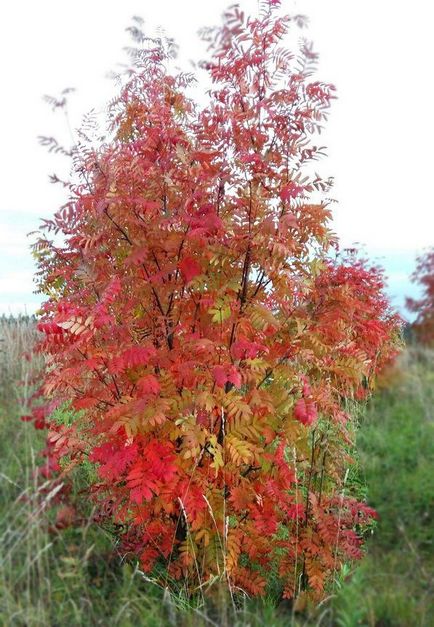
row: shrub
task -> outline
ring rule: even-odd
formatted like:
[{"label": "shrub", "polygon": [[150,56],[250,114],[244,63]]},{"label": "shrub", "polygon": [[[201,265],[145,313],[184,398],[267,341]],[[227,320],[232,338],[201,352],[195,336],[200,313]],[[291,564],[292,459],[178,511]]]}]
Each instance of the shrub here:
[{"label": "shrub", "polygon": [[[212,59],[204,65],[213,83],[207,104],[201,107],[186,96],[192,77],[169,72],[171,49],[163,42],[145,37],[136,25],[131,31],[138,42],[133,70],[109,110],[110,138],[98,145],[75,146],[72,157],[79,180],[68,184],[72,197],[44,226],[34,248],[39,261],[39,289],[50,297],[42,306],[39,327],[48,367],[43,389],[51,404],[46,410],[50,452],[56,463],[63,457],[62,473],[86,460],[96,465],[99,479],[87,488],[99,508],[99,519],[116,522],[124,552],[139,556],[141,568],[164,582],[181,580],[191,594],[216,579],[227,581],[231,590],[263,595],[271,571],[282,595],[291,598],[303,590],[318,599],[342,562],[360,557],[363,529],[375,512],[355,499],[346,485],[355,425],[346,409],[355,398],[364,399],[372,387],[375,374],[392,356],[399,321],[388,309],[381,272],[352,254],[341,258],[328,225],[331,214],[326,196],[333,182],[313,172],[312,163],[323,151],[311,142],[325,120],[335,88],[311,78],[317,57],[305,43],[295,55],[281,45],[291,23],[302,18],[279,17],[271,0],[264,5],[261,17],[246,19],[237,7],[226,12],[223,27],[204,31]],[[51,409],[69,401],[78,412],[70,423],[49,419]]]},{"label": "shrub", "polygon": [[420,284],[422,291],[422,295],[420,299],[407,298],[407,306],[412,312],[416,313],[416,319],[412,325],[412,329],[419,341],[430,346],[434,346],[434,248],[417,257],[417,262],[416,269],[412,276],[413,281]]}]

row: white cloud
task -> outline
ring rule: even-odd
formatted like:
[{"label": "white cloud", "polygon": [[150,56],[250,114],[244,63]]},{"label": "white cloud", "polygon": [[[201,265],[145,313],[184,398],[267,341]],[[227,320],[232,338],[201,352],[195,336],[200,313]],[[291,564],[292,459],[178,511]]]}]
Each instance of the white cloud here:
[{"label": "white cloud", "polygon": [[0,294],[5,295],[5,294],[9,295],[16,294],[30,295],[35,288],[33,281],[33,275],[31,270],[24,271],[12,271],[5,275],[0,277]]},{"label": "white cloud", "polygon": [[[337,84],[338,93],[326,131],[316,142],[328,146],[329,158],[318,165],[319,172],[336,177],[335,197],[341,202],[334,206],[334,227],[345,246],[360,241],[370,250],[376,248],[389,259],[399,250],[416,251],[433,244],[434,216],[429,187],[432,176],[432,147],[434,143],[434,123],[427,104],[432,101],[432,60],[434,56],[434,39],[432,35],[432,4],[423,0],[414,0],[410,10],[407,2],[368,0],[361,4],[337,0],[283,0],[283,9],[306,13],[310,19],[309,36],[320,54],[320,78]],[[94,106],[100,107],[113,89],[105,74],[125,59],[121,49],[129,42],[124,30],[133,15],[143,15],[148,30],[162,24],[180,45],[183,61],[203,55],[204,48],[195,34],[199,27],[218,23],[220,13],[231,1],[161,0],[151,3],[136,0],[102,3],[80,0],[70,3],[41,0],[24,3],[26,19],[22,19],[23,3],[2,3],[0,10],[0,54],[2,59],[11,59],[2,66],[2,82],[6,96],[0,103],[0,118],[2,190],[0,198],[0,214],[8,215],[8,225],[0,225],[0,248],[8,263],[29,260],[27,232],[36,228],[38,216],[49,216],[66,199],[62,189],[49,184],[47,175],[65,168],[61,159],[47,154],[37,143],[37,135],[53,134],[67,144],[70,140],[68,127],[62,112],[52,113],[42,101],[43,94],[57,95],[64,87],[73,86],[79,90],[71,98],[71,127],[78,125],[82,114]],[[5,294],[22,294],[23,302],[32,297],[29,275],[25,274],[20,282],[6,277],[1,284]],[[258,0],[242,0],[241,5],[251,11],[256,11]],[[409,266],[396,268],[403,276]],[[11,24],[19,24],[19,42],[17,31]],[[394,286],[400,282],[390,277]],[[417,27],[411,15],[417,17]]]},{"label": "white cloud", "polygon": [[24,254],[30,259],[30,253],[29,248],[30,244],[30,240],[27,236],[27,232],[22,226],[21,228],[17,225],[4,224],[0,222],[0,250],[2,255],[18,257],[23,257]]}]

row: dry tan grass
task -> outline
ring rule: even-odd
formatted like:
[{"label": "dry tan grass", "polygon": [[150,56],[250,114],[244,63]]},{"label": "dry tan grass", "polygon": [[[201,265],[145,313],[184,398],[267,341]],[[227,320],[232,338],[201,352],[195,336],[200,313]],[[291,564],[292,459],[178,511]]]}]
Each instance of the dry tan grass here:
[{"label": "dry tan grass", "polygon": [[0,321],[0,403],[3,408],[17,406],[21,407],[27,403],[32,387],[32,380],[37,360],[31,358],[31,354],[37,338],[36,321],[31,317],[20,317],[16,318],[1,316]]}]

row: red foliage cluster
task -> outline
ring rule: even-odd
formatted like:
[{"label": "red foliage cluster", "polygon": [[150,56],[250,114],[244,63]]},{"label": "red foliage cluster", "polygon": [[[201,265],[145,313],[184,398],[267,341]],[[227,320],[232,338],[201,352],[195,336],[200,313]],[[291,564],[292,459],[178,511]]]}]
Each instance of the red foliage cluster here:
[{"label": "red foliage cluster", "polygon": [[[112,140],[96,148],[76,149],[74,156],[80,182],[70,184],[71,199],[46,225],[34,249],[40,264],[40,290],[49,296],[43,306],[39,327],[44,336],[40,348],[48,358],[44,394],[59,405],[68,400],[79,411],[71,425],[50,423],[49,443],[57,460],[67,455],[71,465],[87,460],[97,465],[99,481],[88,490],[99,505],[100,516],[122,523],[124,549],[136,553],[145,572],[163,564],[169,577],[186,579],[193,590],[200,583],[220,576],[252,595],[264,593],[269,569],[277,565],[284,596],[292,597],[304,586],[320,597],[328,580],[343,561],[359,557],[361,539],[357,533],[373,512],[344,493],[354,426],[345,409],[347,400],[366,396],[377,370],[392,356],[398,323],[383,297],[381,272],[350,256],[346,259],[331,255],[337,242],[328,227],[330,210],[324,197],[332,183],[312,171],[311,163],[322,152],[310,139],[319,131],[334,93],[333,86],[310,80],[316,57],[306,45],[295,55],[281,45],[291,20],[277,15],[270,0],[261,18],[247,18],[235,7],[225,15],[224,27],[205,32],[213,57],[206,67],[214,83],[207,106],[199,107],[184,95],[190,77],[169,74],[163,45],[145,38],[132,74],[110,109]],[[50,238],[50,232],[64,235],[62,245]]]},{"label": "red foliage cluster", "polygon": [[420,299],[407,298],[407,307],[416,314],[416,318],[412,326],[418,340],[424,344],[434,346],[434,248],[418,257],[416,269],[412,277],[414,281],[419,284],[422,289],[422,295]]}]

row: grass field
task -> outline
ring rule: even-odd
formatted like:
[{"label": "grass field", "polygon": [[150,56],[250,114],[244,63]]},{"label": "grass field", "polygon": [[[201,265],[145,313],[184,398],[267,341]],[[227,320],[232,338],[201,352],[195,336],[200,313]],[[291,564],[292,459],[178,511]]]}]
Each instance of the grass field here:
[{"label": "grass field", "polygon": [[376,508],[380,516],[377,528],[369,541],[366,558],[356,568],[343,570],[328,598],[317,610],[296,615],[284,604],[276,606],[272,598],[258,602],[247,601],[235,613],[223,604],[193,609],[184,598],[167,594],[143,578],[137,568],[124,562],[117,552],[112,534],[90,523],[62,530],[52,530],[50,504],[55,494],[51,485],[37,483],[34,474],[44,435],[19,419],[32,388],[30,363],[20,356],[34,343],[35,333],[32,320],[0,321],[0,581],[0,625],[35,626],[91,626],[228,625],[275,626],[292,625],[357,626],[434,626],[434,554],[433,539],[434,517],[434,421],[432,408],[434,392],[434,352],[415,347],[407,348],[388,387],[377,394],[362,415],[359,439],[361,483],[367,485],[369,503]]}]

